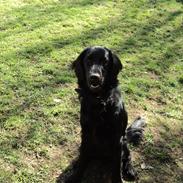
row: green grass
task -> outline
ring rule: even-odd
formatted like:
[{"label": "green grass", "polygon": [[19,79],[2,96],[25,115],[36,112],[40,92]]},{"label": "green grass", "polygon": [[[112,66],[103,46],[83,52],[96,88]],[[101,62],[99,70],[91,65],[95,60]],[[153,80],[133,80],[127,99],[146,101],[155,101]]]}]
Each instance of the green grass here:
[{"label": "green grass", "polygon": [[[154,1],[150,0],[128,1],[90,0],[62,0],[3,0],[0,4],[0,183],[29,183],[54,182],[61,172],[65,170],[77,153],[77,148],[80,140],[79,115],[79,104],[74,89],[76,85],[76,80],[73,72],[70,68],[70,64],[86,46],[95,45],[102,45],[108,47],[118,54],[124,66],[124,70],[118,75],[131,122],[138,114],[145,116],[148,122],[144,143],[138,148],[133,148],[135,164],[140,176],[140,182],[145,183],[156,182],[179,183],[183,182],[182,142],[183,134],[183,42],[183,6],[181,1],[169,0]],[[141,170],[140,165],[143,161],[155,168],[149,170]]]}]

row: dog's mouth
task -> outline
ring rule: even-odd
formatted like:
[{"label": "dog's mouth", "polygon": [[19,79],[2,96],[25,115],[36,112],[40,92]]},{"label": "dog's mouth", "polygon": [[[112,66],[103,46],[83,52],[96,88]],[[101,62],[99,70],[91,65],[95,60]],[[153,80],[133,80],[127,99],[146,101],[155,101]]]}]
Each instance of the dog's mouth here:
[{"label": "dog's mouth", "polygon": [[94,81],[90,81],[90,85],[92,88],[96,88],[100,87],[101,83],[98,81],[92,80]]},{"label": "dog's mouth", "polygon": [[97,91],[101,89],[101,84],[97,83],[90,83],[90,89],[93,91]]},{"label": "dog's mouth", "polygon": [[98,91],[102,88],[102,84],[101,80],[90,80],[89,85],[90,88],[93,92],[97,92]]}]

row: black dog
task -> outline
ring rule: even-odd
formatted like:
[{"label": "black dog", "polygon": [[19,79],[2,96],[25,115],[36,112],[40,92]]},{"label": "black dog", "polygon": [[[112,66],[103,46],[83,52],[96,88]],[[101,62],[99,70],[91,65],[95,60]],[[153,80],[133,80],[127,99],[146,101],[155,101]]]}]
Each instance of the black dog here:
[{"label": "black dog", "polygon": [[112,183],[121,183],[122,179],[129,181],[136,181],[137,175],[131,163],[130,152],[127,145],[127,136],[129,141],[138,142],[142,137],[143,120],[139,122],[139,120],[132,125],[135,125],[127,129],[127,124],[128,120],[127,113],[124,106],[118,86],[117,76],[122,67],[122,65],[118,57],[108,49],[104,47],[95,46],[95,47],[86,48],[73,63],[72,65],[78,79],[79,88],[75,90],[78,92],[81,105],[80,116],[80,121],[82,133],[81,137],[82,139],[80,150],[79,163],[77,169],[73,174],[66,182],[69,183],[79,183],[87,166],[89,161],[94,158],[104,159],[111,161],[112,179]]}]

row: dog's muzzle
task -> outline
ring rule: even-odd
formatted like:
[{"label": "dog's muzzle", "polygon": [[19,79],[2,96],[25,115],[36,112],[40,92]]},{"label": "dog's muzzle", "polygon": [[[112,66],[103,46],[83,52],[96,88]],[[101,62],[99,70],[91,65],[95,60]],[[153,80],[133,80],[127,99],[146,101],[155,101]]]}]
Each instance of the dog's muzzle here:
[{"label": "dog's muzzle", "polygon": [[90,89],[95,90],[101,89],[100,88],[102,84],[102,80],[99,74],[95,73],[95,74],[90,75],[89,80]]}]

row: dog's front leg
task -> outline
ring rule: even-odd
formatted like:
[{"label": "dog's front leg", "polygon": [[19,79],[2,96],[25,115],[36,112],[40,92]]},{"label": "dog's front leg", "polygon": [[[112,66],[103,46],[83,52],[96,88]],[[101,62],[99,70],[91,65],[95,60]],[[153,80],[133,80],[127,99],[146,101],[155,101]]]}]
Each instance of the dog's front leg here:
[{"label": "dog's front leg", "polygon": [[84,172],[87,167],[88,163],[88,158],[84,152],[83,152],[84,150],[81,144],[80,150],[80,154],[75,166],[74,167],[73,173],[66,181],[66,183],[80,183],[82,179]]},{"label": "dog's front leg", "polygon": [[114,152],[112,164],[112,183],[122,183],[121,172],[121,144],[120,144],[116,145],[116,146],[114,150]]},{"label": "dog's front leg", "polygon": [[137,174],[132,165],[131,160],[130,150],[128,148],[127,144],[127,140],[125,136],[122,136],[120,141],[121,143],[122,150],[121,153],[121,164],[122,176],[124,180],[129,181],[135,181],[137,178]]},{"label": "dog's front leg", "polygon": [[89,149],[87,140],[88,140],[87,134],[84,131],[82,134],[82,139],[80,149],[80,154],[76,164],[74,167],[74,171],[72,175],[67,179],[66,183],[81,183],[81,182],[84,172],[86,169],[88,165],[89,161],[88,153]]}]

